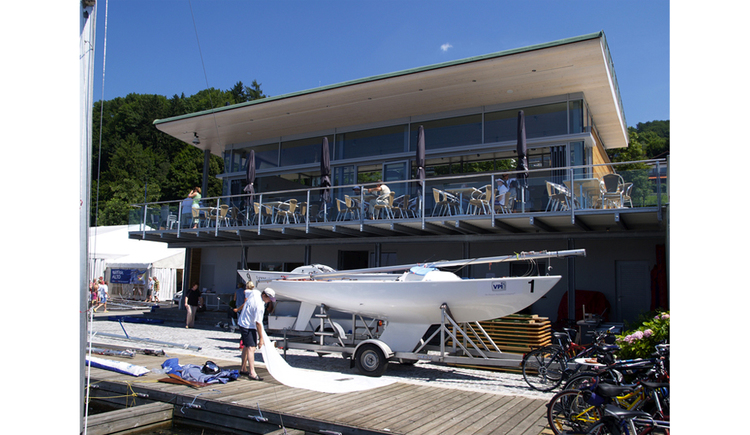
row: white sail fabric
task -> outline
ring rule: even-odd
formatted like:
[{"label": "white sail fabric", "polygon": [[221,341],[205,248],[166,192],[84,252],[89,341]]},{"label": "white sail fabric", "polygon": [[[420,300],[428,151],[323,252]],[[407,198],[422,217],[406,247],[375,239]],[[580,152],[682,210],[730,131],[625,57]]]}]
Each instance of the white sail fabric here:
[{"label": "white sail fabric", "polygon": [[264,345],[261,349],[265,365],[268,371],[276,380],[289,387],[301,388],[326,393],[344,393],[372,389],[392,384],[395,380],[337,373],[324,372],[305,370],[289,366],[275,347],[275,343],[271,342],[264,336]]}]

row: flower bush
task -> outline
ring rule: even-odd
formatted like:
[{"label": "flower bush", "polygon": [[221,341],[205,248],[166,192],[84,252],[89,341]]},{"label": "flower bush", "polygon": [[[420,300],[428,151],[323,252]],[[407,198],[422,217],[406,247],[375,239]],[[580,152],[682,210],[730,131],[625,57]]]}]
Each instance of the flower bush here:
[{"label": "flower bush", "polygon": [[616,344],[620,346],[621,350],[617,353],[620,359],[648,358],[655,352],[655,345],[661,342],[669,340],[669,334],[670,316],[669,312],[657,312],[655,315],[649,316],[644,320],[638,328],[617,336]]}]

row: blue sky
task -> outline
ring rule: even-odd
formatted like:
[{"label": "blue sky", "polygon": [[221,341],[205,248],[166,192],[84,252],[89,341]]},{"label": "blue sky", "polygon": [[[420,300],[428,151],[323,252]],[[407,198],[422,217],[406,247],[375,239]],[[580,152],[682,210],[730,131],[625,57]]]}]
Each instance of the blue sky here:
[{"label": "blue sky", "polygon": [[[279,95],[360,78],[572,37],[604,30],[614,62],[628,125],[670,118],[670,9],[667,0],[606,1],[602,0],[534,1],[438,0],[286,0],[278,1],[220,0],[109,0],[108,11],[105,0],[98,4],[94,100],[122,97],[130,93],[189,96],[208,87],[227,90],[240,80],[246,85],[257,79],[266,95]],[[107,27],[105,48],[105,13]],[[101,83],[104,65],[104,88]]]}]

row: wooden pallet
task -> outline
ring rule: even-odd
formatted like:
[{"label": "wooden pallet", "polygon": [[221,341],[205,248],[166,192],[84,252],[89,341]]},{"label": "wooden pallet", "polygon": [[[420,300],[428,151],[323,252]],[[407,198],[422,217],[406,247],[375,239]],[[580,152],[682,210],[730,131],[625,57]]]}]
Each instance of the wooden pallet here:
[{"label": "wooden pallet", "polygon": [[[522,315],[514,314],[496,320],[478,322],[502,352],[524,354],[536,348],[551,344],[551,324],[548,318],[535,315]],[[482,339],[488,345],[490,344]]]}]

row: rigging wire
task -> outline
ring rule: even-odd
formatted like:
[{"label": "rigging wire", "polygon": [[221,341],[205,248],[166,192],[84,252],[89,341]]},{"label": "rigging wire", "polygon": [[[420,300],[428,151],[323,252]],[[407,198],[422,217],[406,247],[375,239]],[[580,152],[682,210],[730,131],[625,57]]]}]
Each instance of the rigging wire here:
[{"label": "rigging wire", "polygon": [[[207,76],[207,74],[201,48],[199,37],[192,6],[192,1],[188,1],[189,5],[198,48],[199,54],[206,83],[207,91],[209,98],[209,102],[211,106],[212,115],[214,123],[216,129],[217,139],[218,144],[219,134],[218,124],[215,115],[214,109],[215,107],[212,100],[211,92]],[[206,175],[204,173],[204,178]]]}]

